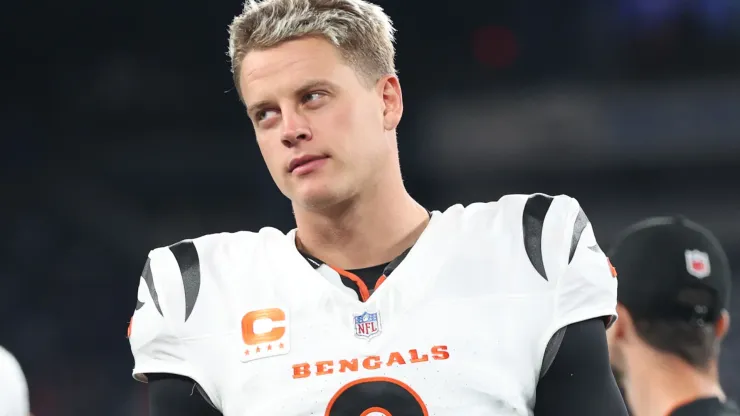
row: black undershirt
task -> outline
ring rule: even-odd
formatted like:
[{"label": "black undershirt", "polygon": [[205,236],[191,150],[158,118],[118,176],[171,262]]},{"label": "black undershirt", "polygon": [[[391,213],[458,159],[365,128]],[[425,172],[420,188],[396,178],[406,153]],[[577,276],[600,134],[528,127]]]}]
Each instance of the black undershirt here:
[{"label": "black undershirt", "polygon": [[387,268],[387,264],[382,264],[384,265],[380,265],[358,270],[351,271],[352,273],[360,277],[367,287],[371,290],[371,294],[377,286],[377,284],[381,277],[384,276],[384,272]]},{"label": "black undershirt", "polygon": [[[536,392],[535,416],[594,416],[628,416],[627,410],[611,370],[608,353],[604,321],[598,318],[569,325],[566,329],[551,365],[539,381]],[[149,392],[150,416],[217,416],[222,414],[212,407],[194,381],[186,377],[169,374],[149,374]],[[384,264],[379,266],[349,271],[362,280],[369,289],[374,289],[379,279],[393,269]],[[350,287],[359,293],[358,285],[351,279],[341,279]],[[313,265],[320,264],[317,259],[307,257]],[[674,416],[689,416],[696,413],[679,413]]]}]

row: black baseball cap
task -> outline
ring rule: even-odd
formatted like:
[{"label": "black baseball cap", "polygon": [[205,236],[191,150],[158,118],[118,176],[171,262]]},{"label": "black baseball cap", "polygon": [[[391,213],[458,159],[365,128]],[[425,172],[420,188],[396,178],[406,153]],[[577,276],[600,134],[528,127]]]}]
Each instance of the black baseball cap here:
[{"label": "black baseball cap", "polygon": [[651,218],[628,227],[618,238],[607,255],[618,273],[618,302],[626,308],[635,320],[655,320],[684,321],[701,324],[715,322],[729,306],[731,287],[731,274],[727,256],[715,236],[702,226],[681,216]]}]

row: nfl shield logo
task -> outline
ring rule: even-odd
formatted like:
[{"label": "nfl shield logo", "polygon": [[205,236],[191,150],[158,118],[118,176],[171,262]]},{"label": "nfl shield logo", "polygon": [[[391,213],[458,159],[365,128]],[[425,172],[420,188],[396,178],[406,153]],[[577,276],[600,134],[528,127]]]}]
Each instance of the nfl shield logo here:
[{"label": "nfl shield logo", "polygon": [[711,271],[708,254],[697,250],[686,250],[685,253],[686,265],[688,273],[700,279],[704,278],[710,275]]},{"label": "nfl shield logo", "polygon": [[359,315],[354,315],[354,323],[355,335],[360,338],[364,338],[369,339],[379,334],[381,330],[379,315],[379,313],[371,313],[365,312]]}]

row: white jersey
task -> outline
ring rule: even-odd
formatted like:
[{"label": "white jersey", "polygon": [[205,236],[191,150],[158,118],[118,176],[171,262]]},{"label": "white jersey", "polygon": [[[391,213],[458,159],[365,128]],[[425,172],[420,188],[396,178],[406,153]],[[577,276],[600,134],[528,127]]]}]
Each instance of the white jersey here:
[{"label": "white jersey", "polygon": [[29,408],[29,397],[27,383],[23,372],[18,362],[12,354],[0,346],[0,416],[28,416],[30,411]]},{"label": "white jersey", "polygon": [[570,324],[598,317],[615,319],[617,281],[606,257],[597,244],[591,226],[576,200],[564,195],[553,197],[539,194],[506,196],[496,202],[451,207],[444,212],[433,212],[430,223],[403,261],[365,303],[333,284],[328,274],[311,266],[295,247],[295,230],[285,234],[269,227],[260,231],[210,235],[152,251],[143,272],[129,340],[135,360],[134,377],[145,382],[147,373],[171,373],[189,377],[200,385],[212,403],[226,416],[365,415],[531,415],[548,342],[558,330]]}]

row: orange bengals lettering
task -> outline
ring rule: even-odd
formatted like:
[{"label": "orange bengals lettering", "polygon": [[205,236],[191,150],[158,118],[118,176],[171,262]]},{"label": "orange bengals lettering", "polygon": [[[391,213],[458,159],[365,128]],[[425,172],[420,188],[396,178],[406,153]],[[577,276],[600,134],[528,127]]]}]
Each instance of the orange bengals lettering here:
[{"label": "orange bengals lettering", "polygon": [[305,378],[312,376],[319,376],[333,374],[335,373],[356,372],[361,368],[367,370],[376,370],[387,367],[421,363],[431,361],[447,360],[450,356],[447,346],[435,346],[430,349],[429,353],[421,353],[416,349],[411,349],[406,353],[396,352],[392,352],[384,356],[371,356],[360,359],[360,358],[318,361],[314,363],[300,363],[292,366],[294,379]]}]

